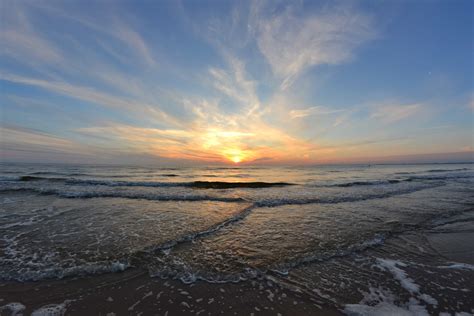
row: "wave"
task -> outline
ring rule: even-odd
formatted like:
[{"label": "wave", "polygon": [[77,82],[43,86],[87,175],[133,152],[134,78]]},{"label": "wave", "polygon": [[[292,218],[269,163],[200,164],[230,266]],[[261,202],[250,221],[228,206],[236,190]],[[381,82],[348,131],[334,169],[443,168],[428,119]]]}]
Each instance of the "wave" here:
[{"label": "wave", "polygon": [[[32,192],[43,195],[53,195],[65,198],[114,198],[141,199],[155,201],[208,201],[231,202],[253,202],[241,197],[230,197],[202,194],[161,194],[154,192],[120,191],[70,191],[58,189],[54,189],[34,187],[5,187],[0,189],[0,192],[10,192],[19,191]],[[306,197],[261,199],[263,200],[253,201],[256,207],[274,207],[286,205],[321,204],[333,204],[349,202],[353,202],[376,199],[381,199],[404,194],[412,193],[418,191],[444,185],[442,182],[431,182],[433,183],[421,184],[416,186],[404,187],[400,188],[395,191],[390,191],[351,195],[339,195],[323,197]],[[215,188],[211,184],[211,188]],[[260,186],[260,183],[255,184]]]},{"label": "wave", "polygon": [[332,204],[363,201],[370,200],[381,199],[412,193],[419,191],[444,185],[445,184],[439,183],[432,183],[434,184],[407,188],[403,188],[399,190],[379,193],[375,193],[363,195],[342,196],[338,196],[315,198],[286,198],[258,201],[254,204],[259,207],[275,207],[287,205],[321,204]]},{"label": "wave", "polygon": [[[22,181],[20,182],[37,181],[62,182],[67,184],[78,185],[101,185],[105,186],[146,187],[185,187],[203,189],[220,189],[243,188],[263,188],[285,186],[296,185],[292,183],[282,182],[236,182],[214,181],[203,181],[181,182],[169,182],[147,181],[120,181],[108,180],[86,179],[57,178],[32,176],[27,175],[16,178],[2,179],[5,181]],[[162,176],[173,177],[179,176],[175,174],[166,174]]]},{"label": "wave", "polygon": [[[120,258],[113,259],[109,261],[104,261],[92,262],[71,266],[73,267],[63,267],[56,265],[38,270],[21,269],[21,273],[2,273],[0,280],[35,281],[46,279],[60,279],[66,277],[110,273],[123,271],[128,268],[140,264],[143,259],[149,256],[153,257],[156,251],[162,251],[166,254],[172,248],[180,244],[194,241],[198,238],[204,237],[215,233],[223,228],[242,220],[250,214],[254,207],[250,205],[234,215],[204,230],[191,233],[175,239],[139,250]],[[12,262],[12,259],[8,259],[0,258],[0,262]]]},{"label": "wave", "polygon": [[[263,277],[270,277],[275,274],[280,275],[287,275],[291,269],[314,262],[324,262],[337,258],[349,256],[384,244],[387,239],[407,231],[420,228],[418,226],[400,231],[392,231],[374,232],[370,238],[356,242],[341,249],[337,248],[328,252],[323,253],[319,252],[309,253],[290,261],[276,263],[260,268],[249,266],[242,266],[238,271],[226,273],[222,271],[218,273],[194,269],[190,266],[174,260],[158,261],[165,265],[159,266],[158,270],[152,271],[156,267],[150,264],[150,259],[156,258],[156,251],[162,251],[166,256],[169,254],[168,250],[181,244],[191,242],[198,238],[208,236],[217,232],[246,218],[258,205],[254,203],[221,222],[201,231],[193,232],[173,240],[130,253],[124,257],[103,261],[92,262],[70,267],[63,267],[56,265],[39,270],[22,270],[21,274],[16,272],[3,274],[0,279],[25,281],[88,275],[119,272],[131,267],[142,266],[149,268],[150,276],[157,277],[178,279],[185,283],[192,283],[199,280],[210,283],[233,283]],[[456,266],[447,266],[442,268],[464,268]]]},{"label": "wave", "polygon": [[206,201],[229,202],[245,202],[245,199],[237,197],[223,197],[204,195],[165,195],[151,194],[132,192],[108,192],[86,191],[78,192],[64,191],[53,189],[31,188],[2,188],[0,192],[33,192],[42,195],[54,195],[59,197],[72,199],[77,198],[116,198],[137,199],[141,199],[155,201]]},{"label": "wave", "polygon": [[168,241],[159,245],[152,246],[147,248],[142,251],[147,252],[153,252],[159,250],[168,250],[180,244],[187,242],[192,241],[198,238],[208,236],[217,232],[223,228],[242,220],[243,219],[248,216],[255,207],[252,204],[233,216],[202,231],[194,232],[176,239]]},{"label": "wave", "polygon": [[[297,184],[285,182],[265,182],[261,181],[253,182],[204,181],[178,182],[144,181],[108,180],[96,179],[82,179],[62,177],[46,177],[27,175],[17,177],[2,177],[1,181],[18,181],[22,182],[37,181],[60,182],[70,185],[95,186],[95,185],[115,187],[184,187],[200,189],[222,189],[245,188],[251,188],[255,189],[262,188],[290,186]],[[438,180],[461,179],[474,178],[474,172],[466,172],[462,173],[450,173],[439,175],[435,174],[415,175],[404,178],[396,179],[367,180],[363,181],[354,181],[331,184],[315,184],[309,186],[318,187],[339,187],[343,188],[348,187],[385,185],[396,184],[404,182]],[[180,177],[176,174],[169,173],[153,176],[172,177]],[[468,168],[463,168],[455,169],[460,171]]]},{"label": "wave", "polygon": [[262,188],[293,185],[292,183],[278,182],[234,182],[212,181],[203,181],[181,182],[166,182],[144,181],[113,181],[91,180],[85,180],[73,179],[65,181],[68,184],[93,185],[116,186],[129,186],[133,187],[137,186],[148,187],[185,187],[203,189],[219,189],[242,188]]},{"label": "wave", "polygon": [[409,178],[413,181],[416,180],[440,180],[457,179],[461,179],[474,178],[474,173],[472,172],[468,172],[470,173],[455,174],[435,175],[427,175],[413,176]]},{"label": "wave", "polygon": [[292,183],[280,182],[233,182],[211,181],[195,181],[185,185],[185,186],[197,188],[205,188],[218,189],[241,188],[263,188],[274,187],[285,186],[296,185]]},{"label": "wave", "polygon": [[186,284],[202,281],[209,283],[236,283],[251,279],[272,278],[272,275],[287,276],[290,270],[299,266],[313,262],[324,262],[336,258],[349,256],[383,244],[390,234],[376,233],[372,238],[352,245],[345,249],[337,249],[330,253],[322,254],[321,253],[309,254],[288,262],[273,264],[269,266],[259,268],[251,266],[242,266],[240,271],[228,272],[221,271],[217,272],[204,271],[201,269],[195,270],[186,265],[182,265],[179,261],[172,260],[168,261],[166,265],[161,267],[156,272],[156,267],[149,267],[150,271],[150,276],[154,277],[178,279]]},{"label": "wave", "polygon": [[14,280],[22,282],[29,281],[36,281],[48,279],[60,279],[68,277],[72,277],[101,274],[121,272],[131,267],[130,263],[125,260],[114,260],[116,261],[93,262],[83,264],[69,267],[53,266],[38,270],[21,269],[18,273],[14,272],[1,273],[0,280]]},{"label": "wave", "polygon": [[67,175],[71,176],[76,175],[83,175],[80,173],[67,173],[61,172],[43,171],[40,171],[36,172],[32,172],[27,175],[35,175],[33,176],[40,175]]},{"label": "wave", "polygon": [[455,172],[464,171],[473,170],[469,168],[459,168],[455,169],[432,169],[420,171],[406,172],[398,172],[394,174],[403,175],[411,174],[430,173],[436,173]]},{"label": "wave", "polygon": [[[20,176],[18,179],[15,180],[19,181],[25,182],[30,181],[47,181],[56,182],[65,181],[68,179],[64,178],[59,178],[45,177],[31,176],[27,175],[25,176]],[[14,180],[16,179],[11,179]]]},{"label": "wave", "polygon": [[[40,179],[51,179],[49,178],[42,178],[37,176],[47,175],[48,176],[55,176],[72,177],[77,176],[84,177],[88,176],[89,177],[112,178],[124,178],[137,176],[138,175],[136,173],[122,174],[115,174],[111,175],[105,174],[81,173],[54,172],[48,171],[41,171],[29,173],[24,177],[30,177],[28,176],[34,177],[39,180]],[[154,174],[144,173],[146,174],[139,174],[138,176],[142,177],[177,177],[180,175],[172,173]]]},{"label": "wave", "polygon": [[340,183],[324,185],[314,185],[317,187],[342,187],[365,186],[381,185],[396,184],[406,182],[418,181],[425,180],[438,180],[459,179],[474,178],[474,173],[463,173],[461,174],[454,174],[438,175],[440,176],[434,175],[425,175],[413,176],[401,179],[372,180],[360,181],[356,181]]},{"label": "wave", "polygon": [[439,172],[451,172],[460,171],[464,171],[471,170],[468,168],[459,168],[457,169],[431,169],[424,172],[426,172],[430,173]]},{"label": "wave", "polygon": [[253,176],[251,174],[239,173],[237,174],[230,174],[226,175],[216,174],[218,175],[210,174],[203,174],[200,176],[207,178],[211,177],[212,178],[248,178]]},{"label": "wave", "polygon": [[408,182],[413,180],[411,179],[407,179],[399,180],[395,179],[392,179],[388,180],[378,180],[358,181],[342,183],[328,185],[325,187],[344,187],[361,186],[382,185],[390,184],[394,184],[402,182]]},{"label": "wave", "polygon": [[386,239],[392,235],[389,233],[377,233],[371,238],[361,242],[351,245],[345,249],[338,249],[328,254],[322,254],[318,252],[313,254],[309,254],[289,262],[281,263],[276,265],[270,269],[271,272],[275,272],[281,275],[287,275],[290,269],[292,269],[302,265],[314,262],[324,262],[336,258],[344,257],[349,256],[362,251],[375,247],[380,246],[384,244]]},{"label": "wave", "polygon": [[[472,209],[450,212],[447,214],[436,214],[426,222],[419,224],[411,225],[407,225],[401,229],[396,229],[392,228],[387,231],[380,232],[376,232],[373,237],[351,245],[344,249],[337,249],[332,253],[323,255],[319,252],[303,256],[295,260],[278,264],[271,269],[268,270],[271,272],[275,272],[281,275],[287,275],[290,270],[302,265],[315,262],[324,262],[336,258],[349,256],[373,248],[384,245],[387,240],[394,237],[399,236],[407,232],[415,231],[420,229],[423,230],[434,226],[429,222],[434,222],[440,218],[450,218],[468,212],[472,212]],[[461,268],[473,269],[474,266],[461,264],[450,266],[439,266],[438,268]]]}]

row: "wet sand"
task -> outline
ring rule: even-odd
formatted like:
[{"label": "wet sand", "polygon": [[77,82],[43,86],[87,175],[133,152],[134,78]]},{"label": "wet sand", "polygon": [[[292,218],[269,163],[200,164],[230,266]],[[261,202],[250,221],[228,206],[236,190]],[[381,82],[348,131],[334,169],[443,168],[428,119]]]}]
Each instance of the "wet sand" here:
[{"label": "wet sand", "polygon": [[432,247],[436,249],[439,253],[453,261],[458,262],[470,264],[474,264],[474,232],[464,232],[460,233],[433,234],[429,234],[427,237]]},{"label": "wet sand", "polygon": [[[23,311],[27,314],[53,303],[57,310],[64,310],[66,315],[249,315],[253,314],[264,315],[337,315],[341,314],[335,307],[317,305],[312,298],[300,293],[286,290],[267,280],[257,280],[245,282],[226,284],[210,284],[203,282],[198,282],[188,285],[176,280],[165,280],[158,278],[150,278],[147,272],[136,269],[130,269],[124,272],[83,278],[21,283],[4,283],[0,288],[0,295],[3,299],[3,303],[20,302],[27,308]],[[8,315],[5,309],[3,314]]]},{"label": "wet sand", "polygon": [[473,221],[474,215],[474,211],[467,211],[452,217],[444,223],[436,227],[426,234],[429,244],[439,253],[450,260],[470,264],[474,264],[474,225]]},{"label": "wet sand", "polygon": [[[237,283],[213,284],[200,281],[190,284],[185,284],[178,280],[150,278],[147,271],[135,268],[131,268],[123,272],[77,278],[72,278],[34,282],[3,282],[0,286],[0,306],[4,305],[1,315],[13,315],[6,305],[17,302],[23,305],[16,305],[26,316],[37,310],[46,310],[60,312],[52,315],[219,315],[343,315],[346,304],[353,304],[360,309],[361,293],[354,289],[350,290],[333,288],[329,290],[339,294],[338,304],[321,293],[310,293],[300,289],[284,286],[285,282],[272,282],[272,276]],[[409,255],[418,249],[422,252],[431,247],[439,253],[441,261],[459,264],[467,264],[467,269],[458,271],[454,278],[449,269],[443,269],[448,274],[427,276],[437,282],[459,287],[459,279],[464,280],[464,293],[458,296],[457,292],[447,293],[444,300],[440,299],[436,309],[428,309],[431,314],[448,309],[459,300],[461,311],[474,312],[474,298],[469,301],[474,288],[470,281],[474,279],[474,271],[470,265],[474,258],[473,240],[474,232],[455,233],[451,231],[431,231],[421,234],[410,234],[395,237],[383,245],[367,250],[367,255],[378,257],[390,254],[392,247],[404,248]],[[322,263],[319,268],[331,270],[333,265],[339,265],[347,261],[352,266],[356,260],[350,256]],[[422,274],[413,270],[412,278],[423,288],[429,283]],[[390,281],[390,273],[379,274],[387,279],[380,280],[380,284]],[[432,267],[438,264],[437,258],[433,257]],[[472,227],[472,222],[461,225]],[[370,312],[382,311],[366,309]],[[413,259],[408,255],[405,260]]]}]

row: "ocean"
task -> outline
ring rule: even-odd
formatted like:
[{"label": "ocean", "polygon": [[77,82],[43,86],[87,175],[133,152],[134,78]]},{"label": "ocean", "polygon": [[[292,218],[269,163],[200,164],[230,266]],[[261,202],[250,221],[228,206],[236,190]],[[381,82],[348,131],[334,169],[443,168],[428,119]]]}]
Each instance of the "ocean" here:
[{"label": "ocean", "polygon": [[[184,289],[200,284],[221,289],[226,284],[239,287],[253,286],[270,308],[278,302],[278,294],[287,291],[305,299],[319,310],[332,309],[337,313],[360,315],[391,313],[396,315],[416,311],[427,314],[463,312],[472,313],[474,308],[474,267],[472,247],[474,228],[474,164],[336,165],[292,167],[228,166],[181,167],[177,168],[1,163],[0,168],[0,281],[5,304],[0,310],[7,311],[12,302],[34,309],[53,302],[40,293],[36,307],[29,306],[19,297],[5,293],[19,284],[40,284],[50,282],[102,278],[106,275],[117,281],[125,273],[136,270],[145,271],[146,277],[156,283],[174,282]],[[79,297],[61,297],[71,303]]]}]

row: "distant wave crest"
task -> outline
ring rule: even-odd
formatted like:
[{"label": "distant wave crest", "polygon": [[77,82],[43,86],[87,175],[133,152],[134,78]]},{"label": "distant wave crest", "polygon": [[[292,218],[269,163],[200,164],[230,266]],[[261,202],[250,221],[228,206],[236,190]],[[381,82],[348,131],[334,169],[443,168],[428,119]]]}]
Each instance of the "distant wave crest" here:
[{"label": "distant wave crest", "polygon": [[[11,179],[9,180],[25,182],[34,181],[63,182],[67,184],[86,185],[120,186],[132,186],[155,187],[186,187],[202,189],[219,189],[242,188],[263,188],[294,185],[295,184],[284,182],[235,182],[213,181],[203,181],[181,182],[168,182],[146,181],[119,181],[107,180],[85,179],[56,178],[50,177],[42,177],[26,175],[18,178]],[[166,174],[162,176],[173,177],[178,175],[172,174]]]}]

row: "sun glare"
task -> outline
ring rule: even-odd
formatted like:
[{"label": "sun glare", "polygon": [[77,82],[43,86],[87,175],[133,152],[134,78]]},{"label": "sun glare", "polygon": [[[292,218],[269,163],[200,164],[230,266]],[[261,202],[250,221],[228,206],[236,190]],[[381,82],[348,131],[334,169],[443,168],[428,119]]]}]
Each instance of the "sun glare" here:
[{"label": "sun glare", "polygon": [[234,163],[239,163],[243,161],[246,157],[247,155],[242,150],[235,148],[231,148],[233,149],[228,149],[224,151],[224,154],[225,158],[233,162]]},{"label": "sun glare", "polygon": [[237,156],[232,157],[231,159],[234,163],[238,163],[241,162],[241,157]]}]

